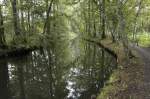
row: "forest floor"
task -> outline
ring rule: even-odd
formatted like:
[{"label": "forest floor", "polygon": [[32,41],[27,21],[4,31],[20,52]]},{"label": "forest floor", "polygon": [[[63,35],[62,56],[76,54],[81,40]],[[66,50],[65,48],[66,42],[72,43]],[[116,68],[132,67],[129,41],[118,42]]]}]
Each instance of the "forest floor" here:
[{"label": "forest floor", "polygon": [[130,61],[127,61],[124,57],[125,54],[123,50],[122,45],[116,44],[107,43],[105,42],[109,42],[105,40],[100,43],[107,45],[105,46],[115,51],[119,59],[118,67],[119,68],[115,70],[110,77],[110,78],[106,83],[100,94],[98,95],[97,99],[150,99],[150,94],[149,96],[150,90],[150,52],[150,48],[134,47],[131,48],[133,53],[135,57],[130,59]]}]

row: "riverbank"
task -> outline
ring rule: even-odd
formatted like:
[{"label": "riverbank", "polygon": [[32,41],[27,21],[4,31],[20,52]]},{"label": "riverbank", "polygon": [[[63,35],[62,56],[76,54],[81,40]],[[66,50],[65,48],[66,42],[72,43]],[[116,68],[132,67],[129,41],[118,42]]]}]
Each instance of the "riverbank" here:
[{"label": "riverbank", "polygon": [[[141,88],[143,84],[143,73],[144,69],[143,68],[144,66],[142,62],[139,57],[138,53],[132,50],[132,54],[133,53],[135,57],[131,58],[130,61],[126,61],[126,57],[124,52],[122,44],[116,43],[112,43],[112,41],[108,39],[109,40],[102,40],[102,41],[98,43],[100,43],[106,47],[107,48],[111,50],[116,53],[118,62],[118,69],[115,70],[112,74],[109,79],[106,83],[104,87],[101,91],[97,98],[98,99],[143,99],[144,95],[144,91],[143,88]],[[96,39],[95,42],[97,41]]]}]

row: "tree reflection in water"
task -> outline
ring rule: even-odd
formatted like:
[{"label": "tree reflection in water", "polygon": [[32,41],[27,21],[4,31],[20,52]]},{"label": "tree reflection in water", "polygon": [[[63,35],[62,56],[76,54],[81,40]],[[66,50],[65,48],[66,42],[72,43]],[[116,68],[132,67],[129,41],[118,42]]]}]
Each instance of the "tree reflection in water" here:
[{"label": "tree reflection in water", "polygon": [[[117,67],[115,58],[105,51],[98,46],[93,44],[85,43],[84,41],[84,46],[79,47],[80,45],[73,46],[73,47],[69,49],[74,49],[69,56],[64,52],[65,53],[62,52],[58,54],[57,50],[51,49],[50,48],[46,49],[35,51],[26,56],[13,58],[8,60],[10,71],[10,81],[11,95],[15,98],[13,99],[17,99],[20,97],[26,99],[89,99],[93,96],[97,94],[104,85],[106,80],[108,79],[113,70]],[[70,56],[73,56],[72,59],[68,59],[71,58]],[[66,58],[66,56],[69,57],[69,58]],[[76,54],[76,50],[78,51]]]}]

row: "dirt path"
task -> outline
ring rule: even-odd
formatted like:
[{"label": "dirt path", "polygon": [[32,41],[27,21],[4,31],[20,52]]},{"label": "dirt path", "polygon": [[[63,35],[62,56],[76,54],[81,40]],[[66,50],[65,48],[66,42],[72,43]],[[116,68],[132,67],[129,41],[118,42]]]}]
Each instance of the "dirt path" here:
[{"label": "dirt path", "polygon": [[144,81],[142,86],[144,91],[144,97],[145,95],[144,99],[150,99],[150,48],[146,48],[135,46],[136,47],[134,47],[136,51],[137,49],[137,51],[140,55],[140,56],[144,63]]}]

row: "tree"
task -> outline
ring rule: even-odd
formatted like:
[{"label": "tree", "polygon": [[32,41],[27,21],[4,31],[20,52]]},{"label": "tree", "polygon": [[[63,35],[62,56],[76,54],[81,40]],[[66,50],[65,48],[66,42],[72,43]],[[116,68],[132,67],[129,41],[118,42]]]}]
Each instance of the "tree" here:
[{"label": "tree", "polygon": [[21,33],[20,28],[18,22],[19,21],[18,16],[17,4],[17,0],[11,0],[12,10],[13,16],[14,30],[16,36],[19,36],[21,34],[20,31]]},{"label": "tree", "polygon": [[0,5],[0,46],[2,49],[5,45],[6,44],[5,41],[4,28],[4,23],[2,11],[2,5]]},{"label": "tree", "polygon": [[100,0],[101,5],[100,3],[101,7],[101,10],[100,8],[101,12],[102,24],[102,39],[106,38],[106,34],[105,31],[106,33],[105,28],[105,23],[106,25],[105,16],[106,18],[105,13],[105,0]]}]

